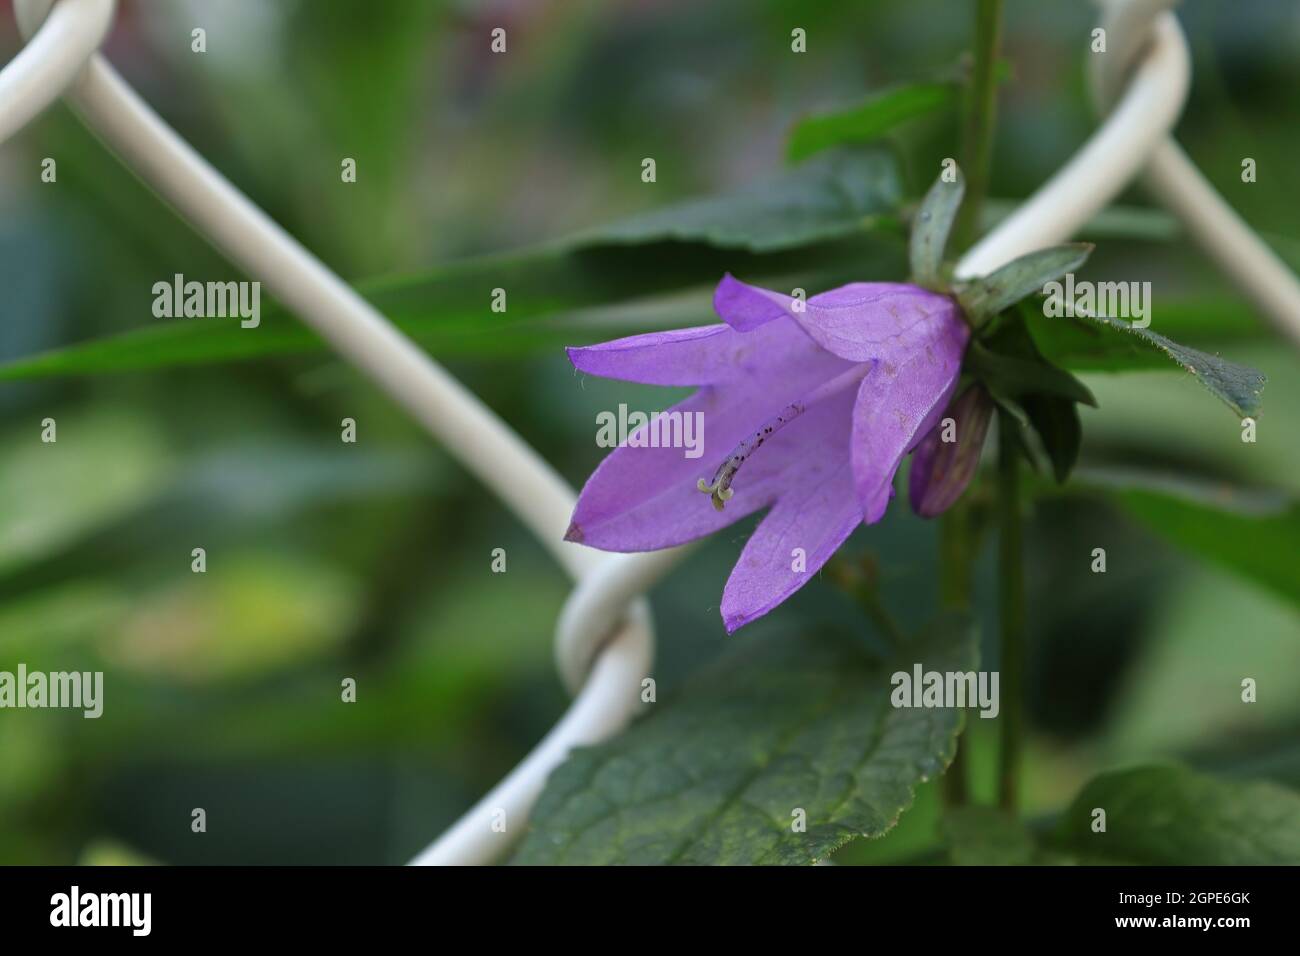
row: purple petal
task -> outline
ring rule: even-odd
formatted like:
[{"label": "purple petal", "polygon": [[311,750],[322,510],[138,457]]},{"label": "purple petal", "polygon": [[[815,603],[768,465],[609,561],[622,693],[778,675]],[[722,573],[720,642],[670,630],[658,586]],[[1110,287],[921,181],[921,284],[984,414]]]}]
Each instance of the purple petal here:
[{"label": "purple petal", "polygon": [[707,326],[637,335],[586,347],[570,347],[566,351],[574,366],[584,372],[602,377],[655,385],[676,386],[717,384],[765,374],[812,355],[820,349],[793,323],[786,321],[771,324],[746,335],[722,323]]},{"label": "purple petal", "polygon": [[[720,609],[728,634],[763,615],[794,593],[815,575],[863,519],[854,491],[853,474],[848,458],[848,420],[852,398],[852,391],[825,404],[832,407],[822,427],[825,439],[807,447],[797,483],[788,488],[748,540],[725,587]],[[796,570],[796,549],[802,549],[804,563]]]},{"label": "purple petal", "polygon": [[[972,385],[953,401],[943,419],[932,428],[913,453],[909,481],[909,497],[914,512],[924,517],[933,517],[945,511],[960,497],[972,478],[978,465],[992,413],[992,402],[981,386]],[[944,422],[950,416],[953,420],[953,441],[943,442]]]},{"label": "purple petal", "polygon": [[930,324],[940,317],[958,318],[957,306],[950,298],[906,283],[854,283],[809,298],[805,304],[791,297],[742,282],[726,274],[715,292],[714,306],[720,317],[739,332],[755,329],[785,315],[792,319],[821,347],[849,361],[864,362],[923,339]]},{"label": "purple petal", "polygon": [[903,457],[932,429],[942,416],[956,386],[970,329],[953,313],[938,312],[909,330],[907,345],[894,347],[884,354],[860,385],[853,414],[852,460],[857,498],[867,524],[881,519],[891,497],[893,479]]},{"label": "purple petal", "polygon": [[[788,364],[782,364],[780,374],[704,388],[669,411],[704,413],[704,454],[694,459],[685,457],[684,449],[622,446],[611,452],[591,476],[580,494],[567,538],[604,550],[623,552],[652,550],[673,546],[707,535],[773,502],[808,460],[803,441],[826,442],[822,424],[834,402],[816,406],[777,434],[743,466],[733,486],[735,495],[720,513],[696,486],[697,479],[710,480],[718,464],[746,437],[790,402],[851,365],[815,347]],[[846,405],[839,411],[838,451],[847,456],[850,411]]]},{"label": "purple petal", "polygon": [[714,310],[723,321],[739,332],[748,332],[774,320],[786,316],[794,316],[791,297],[744,283],[734,278],[730,273],[726,273],[714,293]]}]

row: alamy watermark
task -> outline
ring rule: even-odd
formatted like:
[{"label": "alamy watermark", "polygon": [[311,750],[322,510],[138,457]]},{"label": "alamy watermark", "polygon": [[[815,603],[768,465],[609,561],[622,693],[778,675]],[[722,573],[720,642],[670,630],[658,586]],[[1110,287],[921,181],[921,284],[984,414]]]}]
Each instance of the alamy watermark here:
[{"label": "alamy watermark", "polygon": [[596,445],[603,448],[625,447],[642,448],[683,448],[685,458],[698,460],[704,453],[704,415],[703,411],[685,412],[678,410],[647,413],[640,411],[629,411],[627,404],[619,404],[617,413],[610,411],[599,412],[596,417],[597,430]]},{"label": "alamy watermark", "polygon": [[260,323],[260,282],[213,281],[201,282],[194,280],[186,281],[183,274],[174,274],[172,282],[158,281],[151,287],[154,295],[153,315],[158,318],[216,318],[239,317],[241,328],[256,328]]},{"label": "alamy watermark", "polygon": [[890,677],[894,688],[889,699],[894,708],[956,708],[979,707],[981,718],[995,719],[1000,711],[999,694],[999,671],[968,671],[954,672],[924,671],[921,663],[916,663],[911,673],[899,670]]},{"label": "alamy watermark", "polygon": [[1043,286],[1043,294],[1047,297],[1043,303],[1044,316],[1052,318],[1098,315],[1129,320],[1134,328],[1147,328],[1151,322],[1151,282],[1106,282],[1076,281],[1073,273],[1067,273],[1062,280],[1049,281]]},{"label": "alamy watermark", "polygon": [[81,892],[79,885],[72,885],[68,893],[56,893],[51,896],[50,925],[54,927],[123,927],[132,929],[132,935],[139,937],[150,935],[152,894],[147,892],[114,893],[104,892]]},{"label": "alamy watermark", "polygon": [[53,672],[29,671],[24,663],[18,663],[17,672],[0,671],[0,708],[37,708],[82,709],[84,718],[91,719],[99,718],[103,711],[103,672]]}]

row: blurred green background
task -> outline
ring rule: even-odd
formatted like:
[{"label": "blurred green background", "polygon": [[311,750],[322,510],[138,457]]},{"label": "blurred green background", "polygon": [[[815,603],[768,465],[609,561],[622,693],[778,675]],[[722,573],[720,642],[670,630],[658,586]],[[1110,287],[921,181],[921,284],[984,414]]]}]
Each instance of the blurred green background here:
[{"label": "blurred green background", "polygon": [[[551,631],[569,584],[520,524],[375,389],[327,353],[301,357],[0,384],[0,669],[105,670],[105,714],[0,711],[0,863],[150,859],[170,863],[397,863],[410,857],[512,767],[555,721],[567,703],[551,663]],[[105,52],[142,95],[214,165],[346,279],[418,274],[449,260],[541,242],[688,196],[732,189],[780,170],[790,125],[810,112],[849,106],[890,83],[958,76],[971,33],[968,5],[945,0],[828,4],[788,2],[410,2],[225,0],[221,3],[124,2]],[[1069,496],[1040,501],[1030,524],[1031,720],[1029,811],[1057,810],[1095,770],[1137,758],[1172,756],[1230,775],[1267,777],[1300,787],[1300,633],[1295,606],[1256,584],[1182,554],[1106,502]],[[152,284],[177,272],[199,279],[241,279],[58,105],[0,150],[0,361],[152,324]],[[1258,444],[1242,445],[1234,416],[1177,372],[1088,376],[1102,408],[1085,411],[1084,464],[1125,461],[1192,469],[1211,478],[1300,492],[1300,362],[1189,244],[1152,219],[1153,233],[1103,241],[1089,274],[1154,282],[1154,330],[1166,300],[1215,304],[1200,347],[1213,346],[1222,320],[1224,354],[1269,373]],[[1300,5],[1288,0],[1188,1],[1180,13],[1193,49],[1194,87],[1177,136],[1207,176],[1293,266],[1300,265],[1295,177],[1300,174]],[[1072,0],[1008,0],[992,196],[1015,201],[1044,181],[1095,127],[1083,80],[1093,6]],[[668,392],[576,377],[558,347],[522,347],[490,328],[445,363],[578,486],[604,454],[593,442],[598,410],[664,407]],[[750,521],[706,543],[653,593],[661,696],[727,643],[716,605]],[[916,624],[935,602],[934,528],[896,506],[882,525],[856,533],[849,550],[877,555],[889,607]],[[890,133],[915,195],[956,147],[956,113],[948,109]],[[922,858],[933,843],[937,802],[931,786],[893,834],[841,854],[844,862]],[[863,627],[849,599],[819,581],[771,615],[780,626],[831,621]],[[671,322],[710,322],[707,293],[674,304]],[[981,617],[992,627],[991,553],[983,554],[978,579]],[[8,3],[0,3],[0,59],[21,48]],[[1236,674],[1261,678],[1260,702],[1241,707]],[[1080,557],[1105,544],[1109,573],[1093,576]],[[488,33],[506,26],[508,55],[489,54]],[[358,420],[358,444],[339,443],[342,417]],[[358,703],[340,704],[339,681],[357,678]],[[791,28],[807,29],[808,54],[790,54]],[[207,809],[208,834],[190,833],[191,808]],[[343,156],[357,159],[358,183],[339,183]],[[58,420],[58,444],[39,442],[42,418]],[[207,549],[208,573],[190,573],[191,548]],[[641,157],[656,157],[658,182],[640,182]],[[990,787],[978,720],[974,765]],[[1240,183],[1240,161],[1257,159],[1258,183]],[[206,28],[208,53],[190,52],[192,27]],[[57,184],[39,181],[45,156],[57,158]],[[507,549],[508,573],[490,573],[495,547]]]}]

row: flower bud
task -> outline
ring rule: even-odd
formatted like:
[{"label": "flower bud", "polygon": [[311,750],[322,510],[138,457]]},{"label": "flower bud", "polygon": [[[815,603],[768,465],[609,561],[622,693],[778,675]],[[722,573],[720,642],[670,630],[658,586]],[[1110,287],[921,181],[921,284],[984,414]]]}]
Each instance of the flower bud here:
[{"label": "flower bud", "polygon": [[981,385],[972,385],[951,402],[943,418],[914,449],[909,477],[909,497],[914,513],[924,517],[933,517],[948,509],[961,495],[972,478],[978,465],[993,409],[993,403]]}]

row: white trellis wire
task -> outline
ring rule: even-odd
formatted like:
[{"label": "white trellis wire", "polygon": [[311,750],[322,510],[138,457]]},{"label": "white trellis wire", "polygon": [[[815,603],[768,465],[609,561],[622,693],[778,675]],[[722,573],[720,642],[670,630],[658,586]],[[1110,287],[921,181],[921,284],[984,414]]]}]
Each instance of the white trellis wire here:
[{"label": "white trellis wire", "polygon": [[[575,699],[559,722],[517,767],[412,862],[423,864],[490,863],[510,849],[547,777],[573,747],[605,740],[623,728],[639,705],[640,682],[650,671],[653,653],[652,619],[644,593],[676,564],[686,549],[634,555],[605,555],[562,541],[575,502],[572,490],[516,433],[229,183],[159,118],[97,52],[111,24],[116,0],[15,0],[15,11],[27,45],[0,73],[0,142],[14,134],[62,94],[90,129],[201,233],[372,379],[500,497],[575,579],[575,587],[559,617],[555,638],[557,669]],[[1205,182],[1169,136],[1186,98],[1190,69],[1185,40],[1170,7],[1177,0],[1115,0],[1107,5],[1105,24],[1113,53],[1095,56],[1094,88],[1099,105],[1113,108],[1099,129],[1057,174],[959,262],[959,276],[983,274],[1026,252],[1067,239],[1145,167],[1147,184],[1250,299],[1288,335],[1300,343],[1300,284]],[[507,814],[507,832],[495,832],[490,822],[498,808]]]}]

